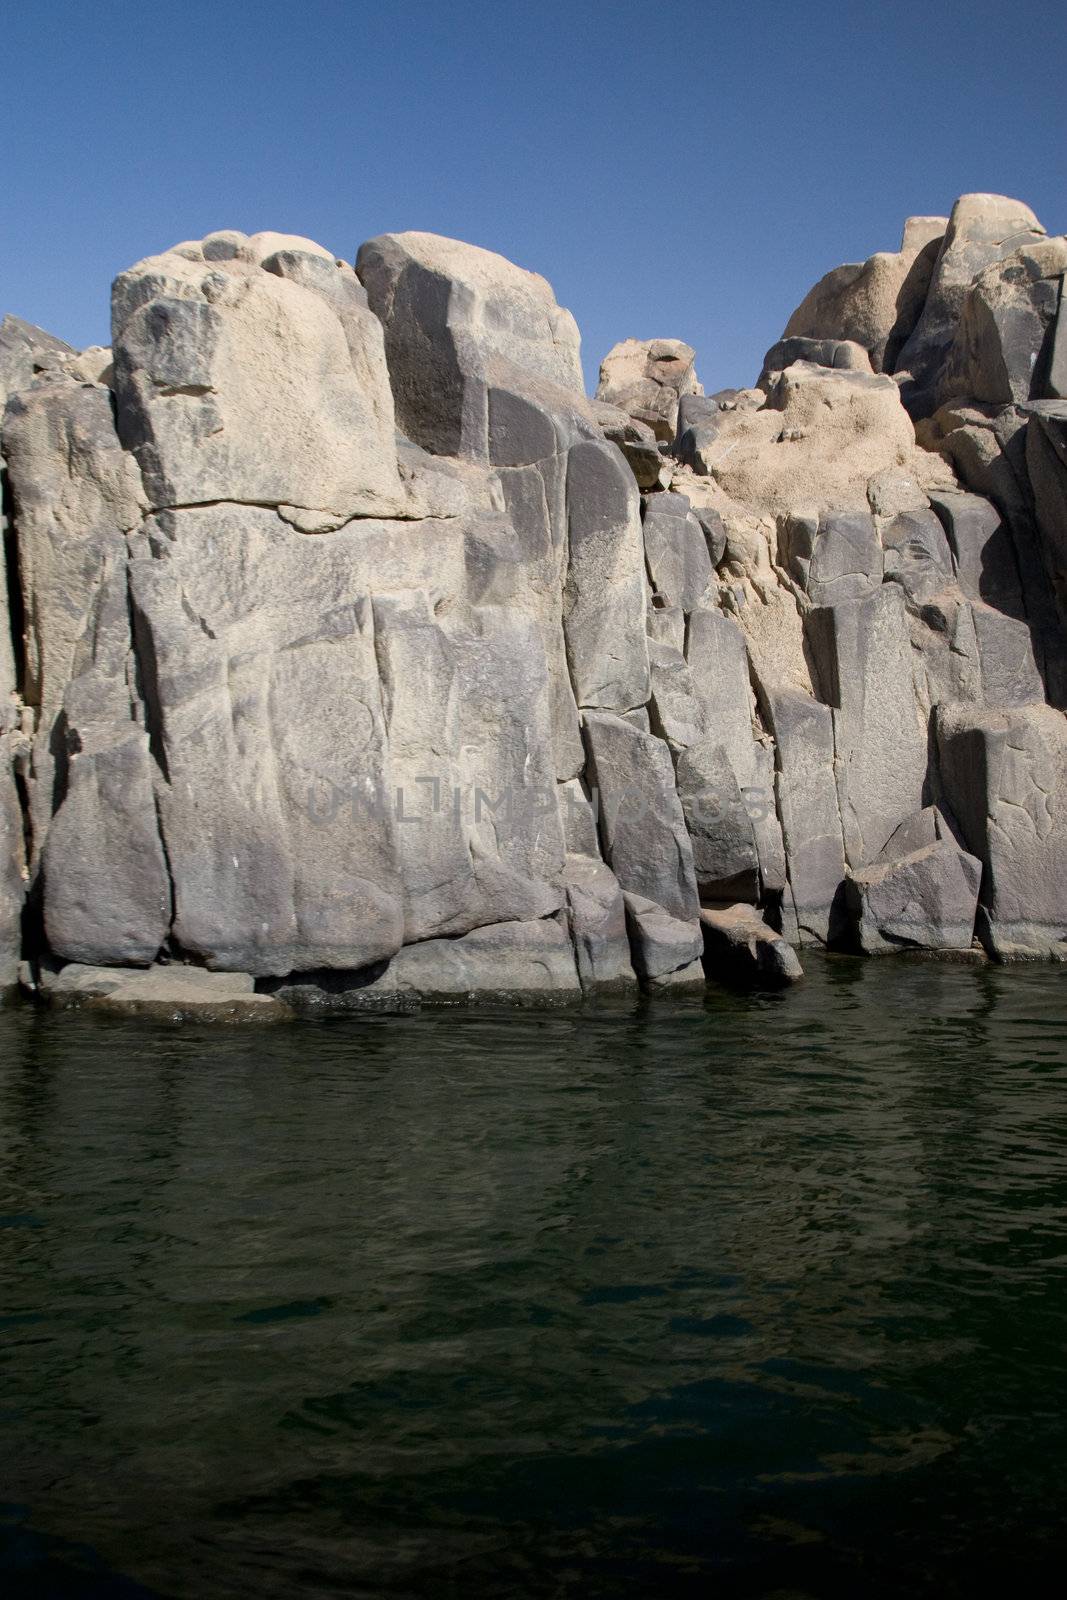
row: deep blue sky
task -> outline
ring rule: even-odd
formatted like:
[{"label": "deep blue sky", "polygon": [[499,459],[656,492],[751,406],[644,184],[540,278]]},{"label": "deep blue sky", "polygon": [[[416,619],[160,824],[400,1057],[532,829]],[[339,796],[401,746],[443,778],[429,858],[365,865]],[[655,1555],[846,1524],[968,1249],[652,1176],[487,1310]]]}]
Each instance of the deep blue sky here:
[{"label": "deep blue sky", "polygon": [[853,4],[712,0],[281,0],[0,0],[0,41],[3,49],[0,304],[77,344],[108,341],[108,286],[115,273],[141,256],[224,226],[305,233],[350,260],[362,239],[383,231],[418,227],[488,246],[547,276],[581,324],[587,376],[619,337],[680,336],[695,345],[705,386],[754,381],[762,355],[810,284],[832,265],[896,246],[907,213],[947,212],[956,193],[984,188],[1027,199],[1051,231],[1067,230],[1067,3],[1063,0],[869,0]]}]

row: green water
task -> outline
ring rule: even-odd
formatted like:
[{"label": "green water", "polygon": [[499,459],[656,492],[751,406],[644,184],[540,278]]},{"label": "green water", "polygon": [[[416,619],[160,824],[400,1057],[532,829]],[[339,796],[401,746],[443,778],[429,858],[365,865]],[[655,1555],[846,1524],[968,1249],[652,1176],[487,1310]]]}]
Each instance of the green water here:
[{"label": "green water", "polygon": [[1067,1542],[1067,973],[949,968],[892,961],[816,963],[795,992],[575,1016],[453,1014],[210,1033],[13,1010],[0,1017],[0,1590],[15,1597],[636,1596],[973,1596],[979,1586],[1060,1593]]}]

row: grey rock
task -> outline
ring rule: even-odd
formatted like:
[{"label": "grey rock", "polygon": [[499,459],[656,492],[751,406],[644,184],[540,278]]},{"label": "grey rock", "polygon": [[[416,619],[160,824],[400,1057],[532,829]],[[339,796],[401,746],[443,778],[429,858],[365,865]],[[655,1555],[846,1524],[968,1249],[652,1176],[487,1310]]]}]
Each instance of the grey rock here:
[{"label": "grey rock", "polygon": [[754,707],[745,639],[737,623],[716,609],[704,605],[691,614],[687,634],[686,654],[696,691],[703,701],[708,737],[723,746],[753,826],[763,888],[775,892],[785,887],[785,861],[780,827],[775,810],[773,756],[756,741],[753,723]]},{"label": "grey rock", "polygon": [[703,700],[697,694],[689,668],[681,651],[669,644],[661,644],[650,639],[648,647],[651,678],[650,718],[652,731],[675,748],[684,748],[699,742],[706,736],[707,726]]},{"label": "grey rock", "polygon": [[1067,267],[1067,239],[1056,238],[1028,244],[979,273],[968,291],[955,337],[939,378],[938,393],[944,402],[960,395],[983,404],[1015,404],[1048,394],[1053,337],[1063,275]]},{"label": "grey rock", "polygon": [[431,234],[403,233],[380,236],[361,245],[355,266],[372,308],[383,324],[390,378],[401,428],[411,439],[434,452],[489,460],[490,392],[495,386],[522,395],[528,387],[543,393],[545,384],[559,392],[561,404],[589,415],[580,366],[578,330],[571,315],[557,304],[548,282],[489,251]]},{"label": "grey rock", "polygon": [[25,889],[24,881],[25,849],[22,812],[15,782],[14,762],[16,753],[14,735],[0,736],[0,994],[14,987],[18,977],[21,942],[21,920]]},{"label": "grey rock", "polygon": [[694,961],[698,963],[702,948],[700,925],[696,918],[676,918],[660,904],[636,893],[626,892],[624,897],[634,966],[638,976],[646,986],[671,977],[686,986],[698,976],[692,970]]},{"label": "grey rock", "polygon": [[890,837],[877,858],[878,863],[894,862],[945,839],[950,840],[954,837],[939,806],[925,806],[904,820]]},{"label": "grey rock", "polygon": [[636,987],[636,977],[632,966],[623,894],[614,873],[603,862],[584,855],[568,856],[564,878],[566,889],[569,924],[580,982],[584,994],[590,995],[628,992]]},{"label": "grey rock", "polygon": [[650,497],[645,506],[643,524],[644,547],[649,576],[655,594],[667,607],[679,607],[685,614],[693,611],[700,602],[713,577],[712,561],[703,527],[691,512],[688,497],[673,493],[660,493]]},{"label": "grey rock", "polygon": [[40,991],[43,999],[54,1009],[82,1008],[157,1020],[238,1023],[287,1021],[293,1014],[277,997],[256,993],[251,975],[233,972],[213,972],[178,964],[137,969],[71,964],[56,972],[43,971]]},{"label": "grey rock", "polygon": [[647,703],[649,695],[649,674],[645,622],[646,603],[643,544],[636,483],[615,446],[589,442],[576,445],[569,453],[567,471],[569,558],[563,593],[563,626],[574,693],[579,706],[623,710]]},{"label": "grey rock", "polygon": [[1062,713],[1042,704],[1004,710],[958,705],[938,708],[937,735],[943,788],[968,850],[983,863],[979,933],[993,954],[1004,960],[1047,957],[1062,954],[1067,932],[1067,723]]},{"label": "grey rock", "polygon": [[97,594],[108,568],[126,557],[126,533],[138,526],[145,508],[136,463],[121,449],[115,430],[108,390],[59,378],[13,395],[5,412],[4,437],[17,530],[24,622],[23,697],[35,712],[36,729],[30,786],[35,857],[42,847],[56,799],[56,758],[64,693],[73,675],[76,650],[88,629]]},{"label": "grey rock", "polygon": [[1058,603],[1061,617],[1067,617],[1067,400],[1038,403],[1027,407],[1030,421],[1026,431],[1026,466],[1034,498],[1036,519],[1046,565]]},{"label": "grey rock", "polygon": [[455,939],[433,939],[404,946],[373,981],[364,987],[362,1009],[369,1009],[375,995],[380,998],[410,996],[425,1004],[513,1004],[549,1007],[580,1002],[582,995],[574,954],[567,932],[555,918],[532,921],[516,921],[483,927]]},{"label": "grey rock", "polygon": [[870,356],[865,347],[855,342],[841,339],[815,339],[806,337],[790,336],[779,341],[767,351],[757,387],[768,386],[772,376],[799,361],[838,370],[872,371]]},{"label": "grey rock", "polygon": [[783,986],[801,979],[803,971],[797,954],[782,936],[766,924],[753,907],[745,903],[730,906],[704,909],[699,913],[705,952],[705,966],[710,975],[744,980],[771,987]]},{"label": "grey rock", "polygon": [[883,552],[874,518],[866,513],[826,513],[820,517],[796,515],[783,518],[779,528],[779,551],[788,572],[817,605],[828,605],[865,596],[879,586],[883,575]]},{"label": "grey rock", "polygon": [[656,644],[667,646],[684,654],[686,631],[686,616],[680,607],[666,607],[658,604],[653,600],[646,614],[646,622],[650,645]]},{"label": "grey rock", "polygon": [[797,691],[779,690],[768,695],[768,707],[777,750],[777,799],[788,867],[789,883],[800,935],[828,942],[838,931],[835,909],[845,872],[844,848],[834,769],[834,741],[833,714],[829,707]]},{"label": "grey rock", "polygon": [[886,581],[899,585],[909,606],[918,608],[939,593],[953,580],[953,565],[950,549],[942,523],[933,511],[901,513],[887,521],[881,527],[881,539],[884,550],[884,573]]},{"label": "grey rock", "polygon": [[930,495],[932,507],[941,520],[950,544],[957,581],[964,595],[973,600],[980,600],[1013,617],[1024,616],[1021,582],[1009,524],[997,507],[984,497],[964,492],[937,490]]},{"label": "grey rock", "polygon": [[921,316],[897,358],[895,373],[907,375],[902,383],[902,398],[913,416],[928,416],[936,409],[940,373],[953,342],[972,282],[984,268],[1009,256],[1023,245],[1037,243],[1046,233],[1029,207],[1006,197],[987,194],[962,195],[954,204]]},{"label": "grey rock", "polygon": [[695,874],[701,902],[756,900],[759,894],[759,867],[753,826],[724,747],[707,737],[679,753],[677,761],[677,789],[692,847]]},{"label": "grey rock", "polygon": [[971,607],[980,671],[982,697],[987,704],[1003,707],[1040,703],[1045,699],[1044,685],[1035,657],[1031,632],[1027,624],[992,608],[976,602]]},{"label": "grey rock", "polygon": [[625,891],[653,901],[677,921],[693,923],[697,916],[698,900],[691,845],[677,792],[669,749],[663,741],[610,714],[589,712],[584,718],[592,781],[596,786],[600,806],[599,823],[605,857]]},{"label": "grey rock", "polygon": [[154,793],[155,769],[146,732],[132,723],[113,727],[86,725],[80,732],[78,753],[71,759],[66,795],[51,825],[42,858],[45,930],[51,950],[61,959],[90,965],[148,965],[157,957],[171,924],[171,888],[157,823]]},{"label": "grey rock", "polygon": [[403,800],[403,816],[397,819],[406,942],[464,933],[482,924],[540,918],[560,908],[565,846],[556,793],[548,672],[536,627],[520,614],[501,608],[460,608],[436,618],[425,595],[406,593],[374,599],[374,631],[383,698],[391,780]]},{"label": "grey rock", "polygon": [[847,863],[854,869],[874,859],[898,824],[922,805],[927,769],[926,737],[919,720],[913,686],[911,648],[902,592],[896,584],[886,584],[871,597],[809,612],[806,624],[824,701],[833,708],[836,779]]},{"label": "grey rock", "polygon": [[910,946],[931,950],[967,950],[972,943],[982,866],[976,858],[959,849],[951,839],[939,839],[892,861],[875,863],[852,874],[846,884],[846,894],[858,946],[866,954],[883,953]]},{"label": "grey rock", "polygon": [[0,321],[0,412],[10,394],[30,386],[36,373],[48,368],[52,358],[77,355],[71,346],[42,329],[8,313]]}]

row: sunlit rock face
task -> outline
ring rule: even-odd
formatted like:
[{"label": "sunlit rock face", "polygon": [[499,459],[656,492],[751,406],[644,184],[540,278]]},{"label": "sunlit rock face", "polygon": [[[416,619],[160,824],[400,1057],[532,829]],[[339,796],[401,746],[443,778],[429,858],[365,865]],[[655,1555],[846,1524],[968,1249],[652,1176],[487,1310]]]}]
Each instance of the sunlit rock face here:
[{"label": "sunlit rock face", "polygon": [[[145,259],[115,280],[112,349],[77,352],[15,318],[0,325],[7,571],[0,641],[0,988],[23,981],[71,1004],[101,985],[54,980],[60,968],[240,974],[240,995],[273,994],[272,1016],[498,998],[551,1006],[634,988],[685,995],[760,937],[882,953],[903,948],[1033,959],[1067,955],[1067,642],[1067,328],[1060,313],[1067,247],[1016,200],[970,195],[945,218],[909,218],[901,248],[831,271],[803,298],[750,388],[704,390],[693,349],[678,338],[623,339],[604,357],[596,400],[583,393],[577,327],[545,279],[480,248],[422,232],[381,236],[360,247],[353,267],[304,238],[223,231]],[[791,979],[795,961],[782,953],[752,969]],[[122,980],[108,996],[149,992]]]}]

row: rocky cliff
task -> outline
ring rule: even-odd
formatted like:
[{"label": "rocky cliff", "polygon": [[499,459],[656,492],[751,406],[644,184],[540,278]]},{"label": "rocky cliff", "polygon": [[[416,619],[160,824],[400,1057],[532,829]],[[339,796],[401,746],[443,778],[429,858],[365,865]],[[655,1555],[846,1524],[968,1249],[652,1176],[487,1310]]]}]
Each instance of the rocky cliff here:
[{"label": "rocky cliff", "polygon": [[627,339],[607,355],[594,401],[583,392],[577,326],[543,279],[481,249],[424,233],[386,235],[362,245],[353,268],[304,238],[220,232],[137,263],[112,286],[112,348],[79,352],[11,317],[0,328],[7,610],[0,635],[0,984],[35,983],[55,1000],[208,994],[224,1014],[393,1005],[487,993],[553,1001],[630,987],[692,989],[739,942],[787,976],[796,964],[781,939],[866,951],[984,949],[999,960],[1067,955],[1067,317],[1058,317],[1067,252],[1018,201],[969,194],[944,218],[909,219],[900,251],[832,270],[798,306],[752,388],[704,394],[687,344]]}]

